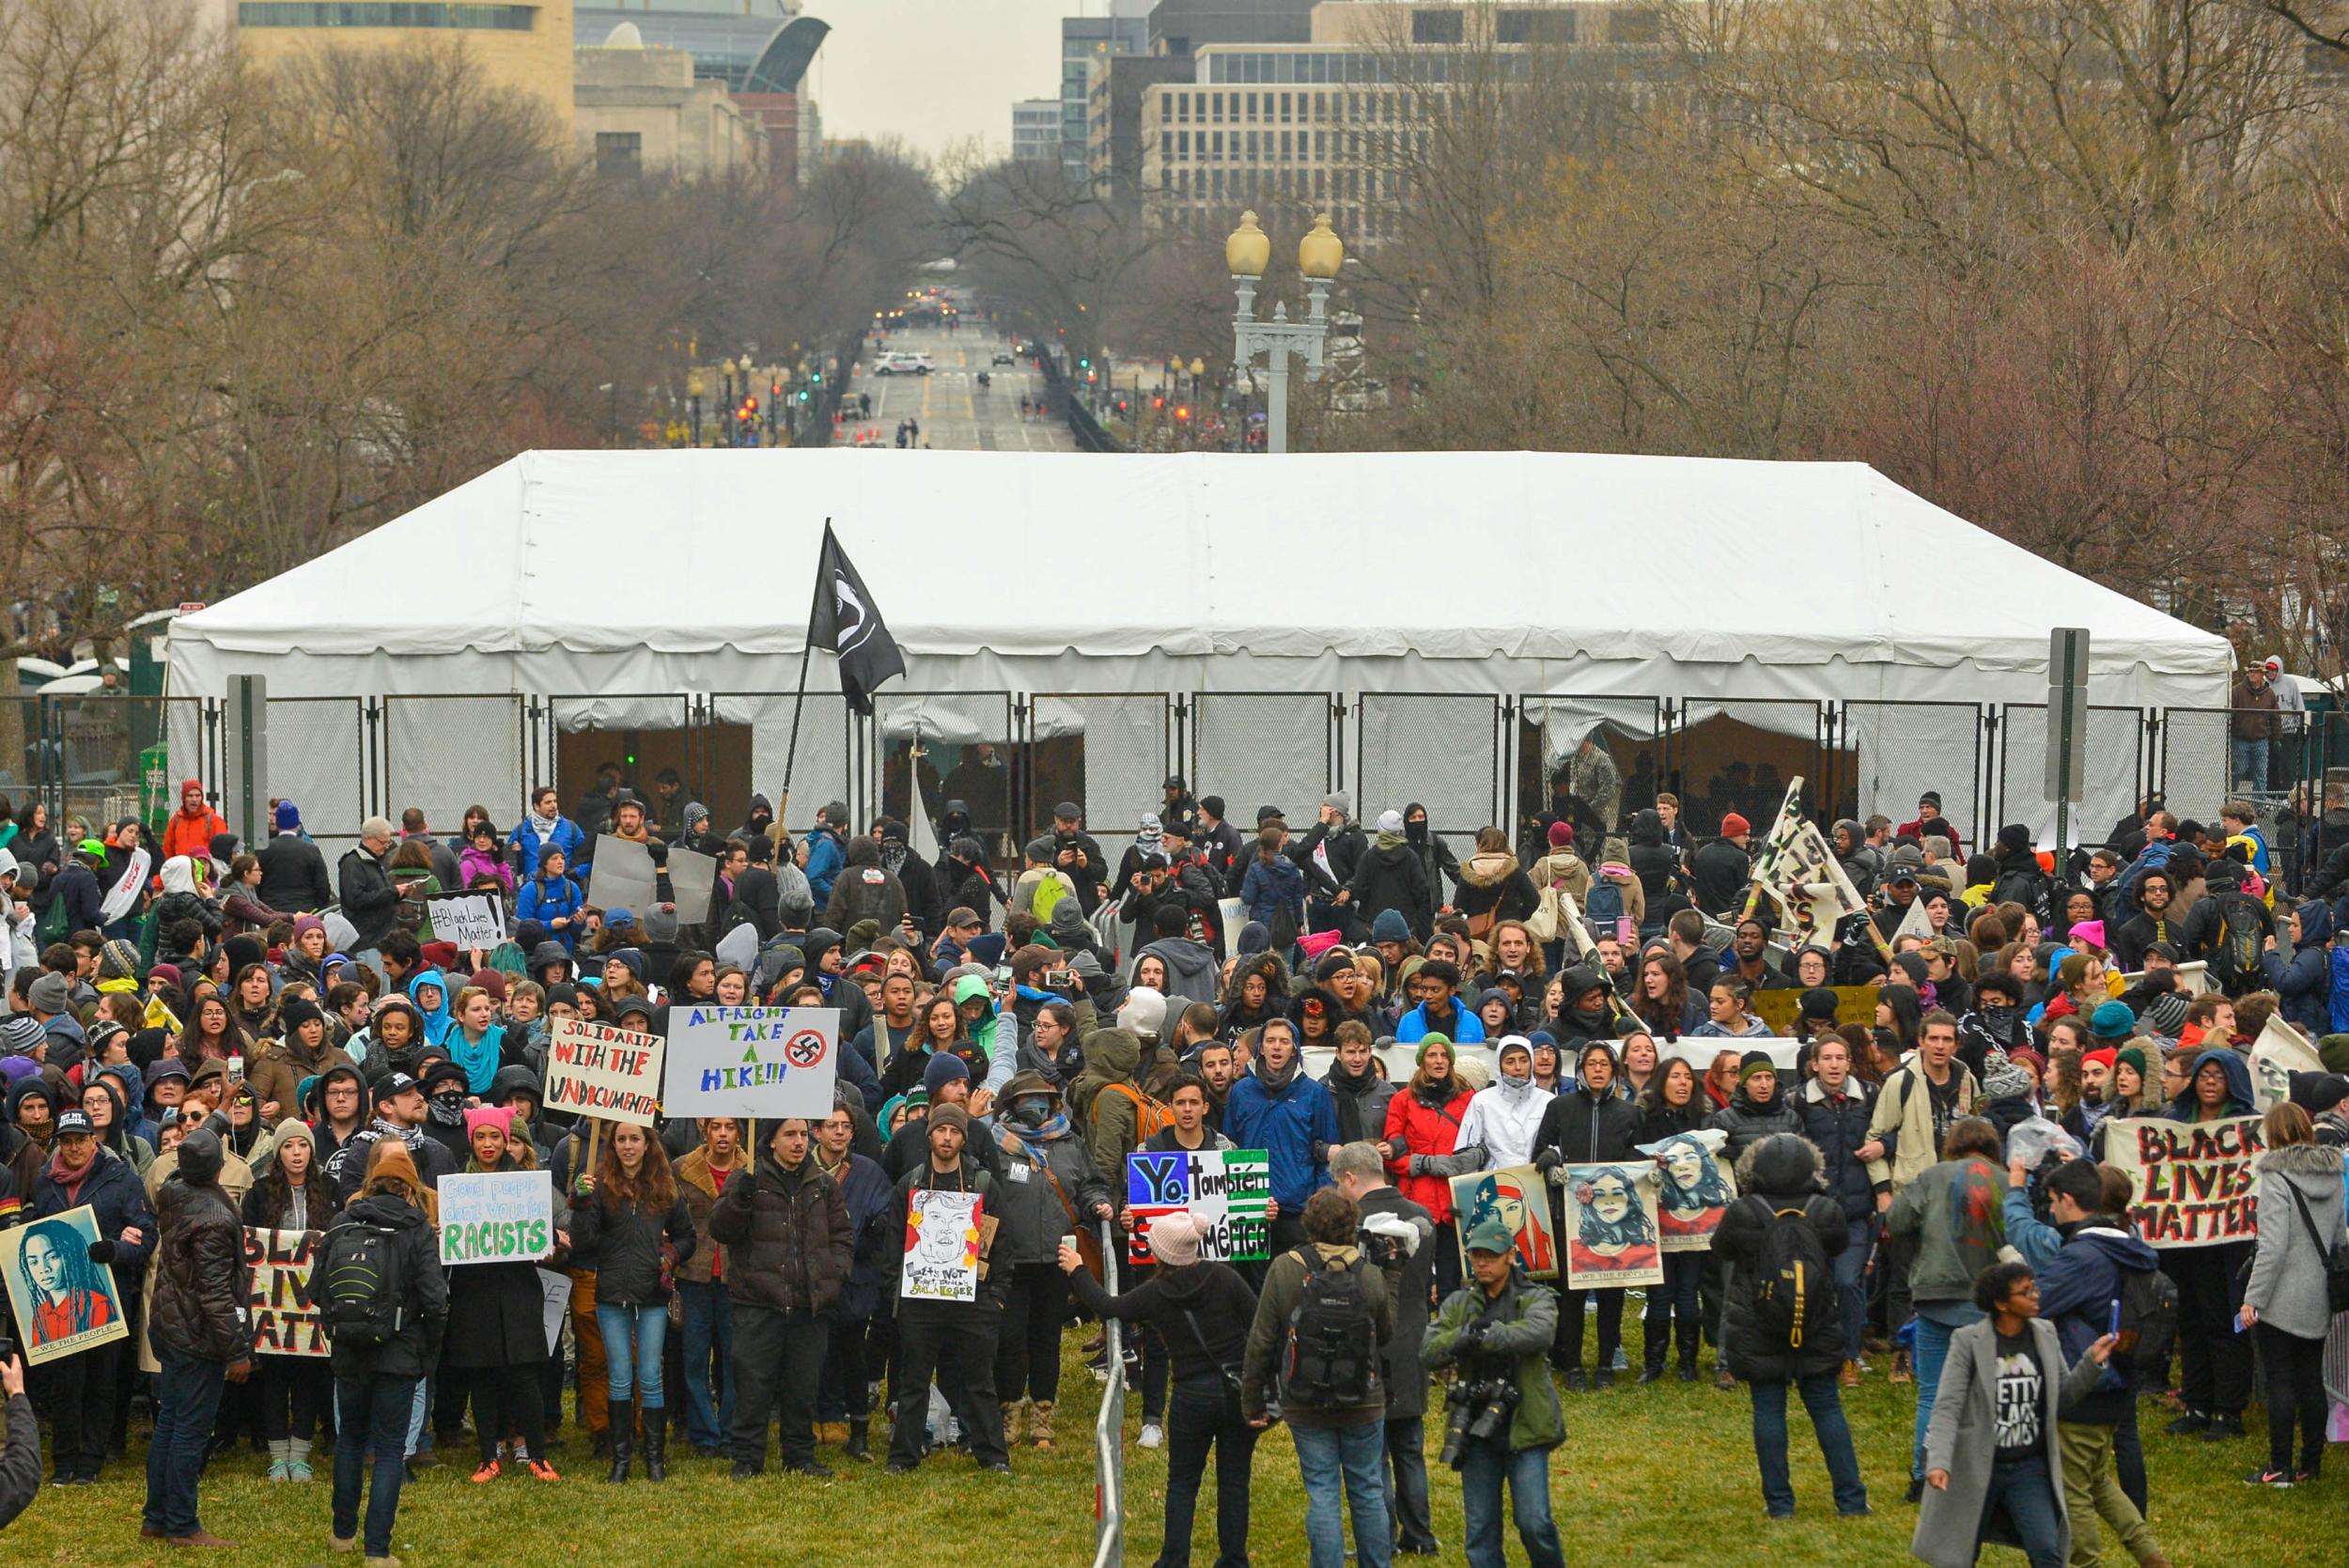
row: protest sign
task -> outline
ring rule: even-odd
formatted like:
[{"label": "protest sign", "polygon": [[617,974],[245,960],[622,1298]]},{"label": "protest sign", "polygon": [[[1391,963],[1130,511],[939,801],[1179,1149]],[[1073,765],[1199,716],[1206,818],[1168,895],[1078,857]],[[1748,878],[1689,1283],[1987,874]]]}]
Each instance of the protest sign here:
[{"label": "protest sign", "polygon": [[820,1118],[831,1113],[838,1062],[840,1012],[828,1008],[738,1007],[677,1004],[671,1007],[662,1101],[668,1117]]},{"label": "protest sign", "polygon": [[1657,1173],[1654,1166],[1576,1164],[1563,1167],[1562,1231],[1565,1246],[1565,1277],[1568,1289],[1610,1288],[1661,1283],[1663,1276],[1657,1209]]},{"label": "protest sign", "polygon": [[312,1275],[320,1232],[283,1231],[248,1227],[243,1230],[243,1258],[249,1271],[246,1302],[256,1353],[326,1358],[331,1353],[322,1327],[321,1313],[311,1298]]},{"label": "protest sign", "polygon": [[1781,933],[1792,946],[1813,940],[1826,946],[1839,923],[1849,915],[1865,909],[1865,903],[1816,826],[1801,815],[1802,777],[1792,778],[1779,815],[1754,859],[1750,877],[1756,890],[1778,907]]},{"label": "protest sign", "polygon": [[2251,1165],[2263,1147],[2258,1116],[2249,1116],[2190,1124],[2161,1118],[2134,1118],[2112,1124],[2106,1136],[2106,1159],[2130,1176],[2136,1192],[2131,1217],[2144,1241],[2157,1249],[2186,1249],[2256,1239],[2257,1178]]},{"label": "protest sign", "polygon": [[111,884],[101,906],[101,919],[108,924],[122,920],[128,915],[147,885],[151,862],[149,852],[142,846],[134,850],[121,872]]},{"label": "protest sign", "polygon": [[542,1170],[444,1175],[438,1188],[440,1222],[440,1260],[445,1265],[520,1261],[532,1263],[551,1255],[553,1246],[552,1176]]},{"label": "protest sign", "polygon": [[1666,1252],[1709,1250],[1725,1210],[1736,1196],[1734,1176],[1719,1157],[1727,1136],[1718,1129],[1705,1128],[1637,1146],[1638,1152],[1660,1158],[1657,1218],[1660,1247]]},{"label": "protest sign", "polygon": [[2263,1111],[2290,1098],[2290,1075],[2295,1072],[2324,1072],[2323,1062],[2312,1045],[2296,1029],[2272,1015],[2248,1052],[2248,1063],[2256,1108]]},{"label": "protest sign", "polygon": [[981,1244],[981,1200],[978,1194],[920,1189],[910,1194],[904,1251],[901,1296],[904,1300],[972,1301],[976,1298]]},{"label": "protest sign", "polygon": [[550,1358],[556,1355],[563,1325],[568,1312],[572,1282],[567,1274],[542,1268],[536,1270],[542,1293],[542,1312]]},{"label": "protest sign", "polygon": [[550,1029],[545,1088],[545,1108],[643,1126],[652,1126],[661,1110],[659,1095],[665,1043],[661,1037],[581,1019],[555,1018]]},{"label": "protest sign", "polygon": [[437,938],[453,943],[461,952],[494,949],[506,939],[501,899],[492,895],[469,893],[432,898],[429,902],[431,923]]},{"label": "protest sign", "polygon": [[1450,1177],[1464,1273],[1468,1263],[1466,1238],[1487,1215],[1498,1215],[1513,1234],[1517,1261],[1533,1279],[1555,1280],[1559,1271],[1558,1249],[1543,1178],[1536,1167],[1525,1164]]},{"label": "protest sign", "polygon": [[1702,1080],[1718,1054],[1725,1050],[1740,1058],[1750,1051],[1764,1051],[1771,1057],[1783,1093],[1799,1061],[1803,1044],[1791,1038],[1711,1036],[1707,1037],[1684,1036],[1677,1040],[1659,1046],[1659,1063],[1674,1059],[1688,1061]]},{"label": "protest sign", "polygon": [[1131,1219],[1131,1257],[1136,1264],[1153,1261],[1146,1236],[1150,1221],[1166,1214],[1186,1210],[1201,1224],[1201,1259],[1224,1262],[1262,1260],[1268,1256],[1270,1183],[1268,1153],[1262,1150],[1206,1150],[1129,1153],[1127,1161],[1128,1209]]},{"label": "protest sign", "polygon": [[90,1261],[87,1250],[101,1237],[93,1207],[86,1204],[0,1232],[0,1270],[5,1270],[8,1296],[25,1363],[39,1366],[128,1336],[128,1327],[111,1266]]},{"label": "protest sign", "polygon": [[[1778,1036],[1794,1037],[1805,991],[1799,988],[1776,988],[1755,991],[1749,1001],[1750,1011]],[[1855,1023],[1867,1027],[1874,1024],[1878,999],[1878,988],[1874,986],[1829,986],[1837,998],[1837,1024]]]},{"label": "protest sign", "polygon": [[694,851],[673,847],[668,852],[667,866],[672,896],[680,921],[686,924],[697,924],[709,918],[716,883],[717,862],[711,856]]},{"label": "protest sign", "polygon": [[596,839],[587,901],[595,909],[606,911],[623,908],[640,913],[656,901],[656,875],[647,846],[640,843],[600,833]]}]

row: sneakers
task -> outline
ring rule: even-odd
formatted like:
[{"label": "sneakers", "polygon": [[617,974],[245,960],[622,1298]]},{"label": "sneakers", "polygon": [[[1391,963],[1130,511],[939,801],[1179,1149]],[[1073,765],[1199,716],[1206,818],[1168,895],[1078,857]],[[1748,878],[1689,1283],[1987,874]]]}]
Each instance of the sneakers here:
[{"label": "sneakers", "polygon": [[1615,1382],[1615,1371],[1611,1366],[1599,1369],[1594,1375],[1594,1387],[1600,1389],[1611,1389]]},{"label": "sneakers", "polygon": [[1921,1505],[1926,1483],[1921,1477],[1912,1477],[1907,1487],[1905,1499],[1910,1505]]},{"label": "sneakers", "polygon": [[267,1469],[267,1480],[273,1483],[288,1482],[292,1479],[290,1471],[290,1461],[285,1458],[272,1458]]},{"label": "sneakers", "polygon": [[2201,1436],[2204,1442],[2217,1442],[2239,1438],[2245,1436],[2245,1429],[2239,1414],[2222,1412],[2212,1417]]},{"label": "sneakers", "polygon": [[2295,1483],[2295,1472],[2285,1470],[2263,1468],[2250,1473],[2245,1479],[2245,1484],[2279,1489],[2291,1489]]},{"label": "sneakers", "polygon": [[307,1483],[315,1481],[315,1474],[312,1467],[305,1458],[297,1458],[288,1460],[287,1480],[296,1483]]},{"label": "sneakers", "polygon": [[2181,1416],[2166,1424],[2164,1431],[2172,1436],[2187,1436],[2201,1432],[2212,1424],[2212,1418],[2206,1411],[2188,1409]]},{"label": "sneakers", "polygon": [[1155,1450],[1162,1446],[1164,1436],[1162,1427],[1157,1422],[1145,1422],[1142,1427],[1138,1442],[1139,1447],[1147,1450]]},{"label": "sneakers", "polygon": [[470,1478],[471,1482],[475,1484],[486,1483],[497,1480],[502,1473],[502,1463],[494,1458],[479,1466],[472,1474]]},{"label": "sneakers", "polygon": [[558,1482],[561,1478],[551,1463],[542,1458],[528,1461],[528,1472],[536,1480],[547,1483]]},{"label": "sneakers", "polygon": [[1577,1392],[1587,1391],[1591,1386],[1588,1374],[1579,1364],[1566,1371],[1565,1384],[1568,1390]]}]

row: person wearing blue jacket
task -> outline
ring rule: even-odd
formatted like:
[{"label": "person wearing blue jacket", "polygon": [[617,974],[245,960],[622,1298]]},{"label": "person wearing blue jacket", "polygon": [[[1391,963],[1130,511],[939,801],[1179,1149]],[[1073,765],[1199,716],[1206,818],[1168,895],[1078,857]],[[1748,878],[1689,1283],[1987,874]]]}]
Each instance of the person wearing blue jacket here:
[{"label": "person wearing blue jacket", "polygon": [[1269,823],[1259,831],[1258,853],[1248,861],[1241,877],[1237,894],[1247,912],[1247,919],[1273,927],[1278,911],[1287,910],[1299,930],[1304,929],[1306,885],[1303,870],[1280,852],[1286,836],[1285,830]]},{"label": "person wearing blue jacket", "polygon": [[516,921],[537,921],[546,925],[550,939],[560,943],[567,952],[575,953],[578,937],[583,926],[583,896],[581,883],[568,876],[568,853],[560,846],[550,843],[539,854],[536,869],[521,886],[516,906]]},{"label": "person wearing blue jacket", "polygon": [[[2029,1169],[2012,1161],[2004,1211],[2007,1240],[2038,1273],[2041,1316],[2056,1325],[2066,1358],[2075,1360],[2113,1327],[2126,1271],[2150,1272],[2160,1267],[2160,1256],[2132,1231],[2126,1219],[2127,1178],[2081,1159],[2058,1165],[2044,1182],[2052,1224],[2037,1217],[2029,1194]],[[2135,1424],[2135,1377],[2116,1361],[2109,1364],[2093,1392],[2063,1412],[2057,1433],[2077,1561],[2097,1562],[2091,1511],[2106,1521],[2137,1563],[2167,1561],[2143,1515],[2146,1499],[2143,1457]]]},{"label": "person wearing blue jacket", "polygon": [[2308,899],[2285,917],[2286,934],[2291,939],[2289,951],[2273,937],[2261,959],[2265,982],[2280,998],[2279,1011],[2286,1021],[2305,1031],[2311,1038],[2330,1032],[2331,955],[2327,947],[2333,927],[2332,912],[2325,902]]},{"label": "person wearing blue jacket", "polygon": [[593,852],[586,835],[578,823],[560,814],[557,793],[552,786],[542,785],[533,793],[532,812],[516,827],[508,840],[509,862],[518,879],[526,881],[537,877],[541,856],[550,849],[562,851],[573,874],[583,880],[590,870],[588,858]]},{"label": "person wearing blue jacket", "polygon": [[846,803],[834,801],[819,810],[815,827],[802,842],[802,869],[808,880],[815,908],[820,910],[827,907],[834,881],[845,865],[846,848],[842,834],[848,815]]},{"label": "person wearing blue jacket", "polygon": [[[438,968],[427,968],[419,970],[410,978],[406,987],[409,998],[424,1019],[424,1043],[435,1046],[442,1045],[455,1020],[450,1007],[449,986],[445,977]],[[426,998],[426,991],[432,993],[429,1001]]]},{"label": "person wearing blue jacket", "polygon": [[[2177,1284],[2179,1295],[2177,1337],[2182,1365],[2180,1394],[2186,1411],[2166,1429],[2175,1436],[2201,1433],[2211,1442],[2243,1436],[2242,1413],[2249,1399],[2253,1360],[2249,1337],[2236,1332],[2235,1318],[2242,1305],[2243,1275],[2253,1243],[2246,1240],[2197,1247],[2172,1248],[2161,1253],[2161,1265]],[[2165,1112],[2172,1120],[2190,1124],[2251,1116],[2256,1109],[2247,1058],[2232,1049],[2204,1049],[2196,1054],[2186,1089]]]},{"label": "person wearing blue jacket", "polygon": [[1414,1044],[1431,1033],[1441,1033],[1455,1043],[1484,1043],[1487,1038],[1484,1023],[1476,1012],[1460,1004],[1456,994],[1462,980],[1458,967],[1446,959],[1433,959],[1422,964],[1411,982],[1423,989],[1423,1000],[1397,1020],[1394,1036],[1396,1044]]},{"label": "person wearing blue jacket", "polygon": [[1231,1089],[1224,1107],[1222,1130],[1236,1148],[1266,1150],[1273,1202],[1269,1236],[1271,1256],[1305,1244],[1302,1212],[1313,1192],[1331,1184],[1327,1169],[1328,1152],[1341,1141],[1334,1101],[1324,1084],[1303,1076],[1293,1026],[1276,1017],[1261,1027],[1253,1065]]},{"label": "person wearing blue jacket", "polygon": [[[58,1114],[48,1158],[41,1164],[22,1220],[28,1229],[86,1204],[92,1209],[99,1239],[85,1245],[70,1227],[47,1227],[52,1250],[64,1259],[63,1275],[70,1283],[95,1266],[112,1265],[113,1311],[135,1321],[134,1304],[143,1286],[146,1264],[156,1244],[157,1223],[132,1164],[103,1147],[87,1114],[76,1107]],[[122,1376],[127,1342],[117,1340],[56,1358],[33,1370],[34,1382],[43,1392],[52,1416],[53,1485],[85,1485],[97,1482],[106,1452],[118,1376]],[[103,1301],[93,1289],[73,1295],[86,1301]]]}]

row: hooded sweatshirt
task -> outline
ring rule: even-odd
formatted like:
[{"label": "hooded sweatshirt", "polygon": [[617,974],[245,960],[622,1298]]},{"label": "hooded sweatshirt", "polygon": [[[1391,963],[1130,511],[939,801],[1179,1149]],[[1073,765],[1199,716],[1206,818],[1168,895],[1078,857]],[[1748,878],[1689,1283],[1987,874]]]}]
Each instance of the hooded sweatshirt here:
[{"label": "hooded sweatshirt", "polygon": [[1162,937],[1141,948],[1135,957],[1158,956],[1167,969],[1168,983],[1165,995],[1190,1001],[1216,1002],[1219,999],[1220,978],[1219,966],[1212,951],[1204,944],[1186,937]]},{"label": "hooded sweatshirt", "polygon": [[1553,1094],[1534,1084],[1530,1077],[1519,1080],[1501,1073],[1486,1087],[1471,1096],[1461,1125],[1456,1145],[1461,1149],[1480,1145],[1486,1152],[1485,1169],[1494,1169],[1532,1161],[1537,1133]]},{"label": "hooded sweatshirt", "polygon": [[[427,968],[412,976],[404,990],[424,1019],[424,1044],[443,1045],[455,1020],[449,1007],[453,998],[450,983],[439,969]],[[428,986],[437,986],[441,994],[440,1006],[427,1010],[420,999],[420,989]]]}]

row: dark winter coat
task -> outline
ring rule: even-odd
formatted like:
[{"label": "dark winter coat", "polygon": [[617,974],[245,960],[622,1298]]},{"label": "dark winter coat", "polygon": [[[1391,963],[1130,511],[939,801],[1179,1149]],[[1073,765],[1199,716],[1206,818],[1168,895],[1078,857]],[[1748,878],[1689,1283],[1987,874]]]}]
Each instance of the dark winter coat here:
[{"label": "dark winter coat", "polygon": [[1386,848],[1372,848],[1361,858],[1347,886],[1354,913],[1366,926],[1375,921],[1377,914],[1391,908],[1405,916],[1414,938],[1423,941],[1431,935],[1433,904],[1423,863],[1408,843]]},{"label": "dark winter coat", "polygon": [[339,910],[356,931],[355,952],[378,947],[396,926],[400,898],[382,862],[362,846],[347,851],[338,864]]},{"label": "dark winter coat", "polygon": [[[363,1223],[395,1231],[400,1269],[409,1284],[400,1329],[382,1346],[364,1346],[347,1341],[332,1345],[332,1363],[336,1379],[362,1379],[371,1376],[412,1379],[425,1376],[438,1365],[449,1313],[449,1294],[433,1231],[421,1209],[385,1191],[353,1201],[337,1224]],[[543,1317],[534,1320],[543,1343]]]},{"label": "dark winter coat", "polygon": [[[1392,1335],[1380,1345],[1381,1375],[1386,1385],[1386,1418],[1389,1421],[1423,1418],[1426,1412],[1428,1377],[1421,1358],[1428,1325],[1424,1312],[1398,1307]],[[1429,1298],[1437,1244],[1433,1237],[1435,1219],[1428,1210],[1389,1185],[1364,1192],[1358,1206],[1365,1219],[1377,1213],[1396,1216],[1420,1230],[1420,1242],[1413,1253],[1399,1265],[1395,1278],[1397,1302],[1415,1305]]]},{"label": "dark winter coat", "polygon": [[1831,1275],[1822,1285],[1828,1310],[1812,1313],[1800,1352],[1766,1341],[1756,1322],[1757,1268],[1766,1231],[1780,1210],[1797,1209],[1813,1228],[1826,1256],[1831,1259],[1848,1244],[1847,1221],[1836,1201],[1818,1192],[1823,1167],[1817,1148],[1803,1138],[1774,1136],[1753,1145],[1737,1163],[1735,1181],[1742,1196],[1726,1209],[1713,1238],[1713,1249],[1733,1270],[1724,1316],[1725,1346],[1732,1373],[1748,1382],[1786,1382],[1838,1370],[1846,1355]]},{"label": "dark winter coat", "polygon": [[972,1126],[972,1136],[995,1143],[1002,1179],[988,1211],[1002,1220],[991,1257],[998,1267],[1054,1262],[1061,1235],[1095,1227],[1095,1205],[1111,1202],[1111,1188],[1098,1173],[1082,1141],[1069,1129],[1049,1139],[1031,1129],[1013,1127],[1027,1152],[1019,1154],[1005,1147],[991,1119]]},{"label": "dark winter coat", "polygon": [[726,1268],[729,1296],[736,1304],[806,1316],[830,1312],[837,1306],[850,1271],[853,1234],[841,1188],[820,1169],[812,1152],[796,1170],[786,1170],[770,1152],[760,1152],[748,1178],[731,1176],[711,1212],[708,1227],[713,1238],[729,1249]]},{"label": "dark winter coat", "polygon": [[1248,1334],[1256,1311],[1256,1294],[1230,1265],[1209,1261],[1179,1268],[1159,1267],[1142,1283],[1112,1297],[1083,1269],[1067,1276],[1074,1300],[1083,1309],[1101,1317],[1145,1324],[1156,1328],[1166,1348],[1172,1377],[1176,1383],[1216,1377],[1222,1369],[1238,1370],[1245,1355]]},{"label": "dark winter coat", "polygon": [[664,1248],[671,1266],[691,1255],[697,1243],[692,1219],[681,1195],[673,1200],[664,1218],[635,1204],[621,1208],[600,1190],[595,1195],[572,1200],[570,1233],[576,1250],[595,1258],[598,1304],[642,1306],[664,1303],[671,1293],[663,1279]]},{"label": "dark winter coat", "polygon": [[1860,1078],[1847,1077],[1844,1094],[1830,1098],[1815,1079],[1807,1083],[1795,1103],[1803,1122],[1802,1133],[1821,1157],[1826,1191],[1838,1202],[1846,1220],[1865,1219],[1875,1212],[1873,1183],[1867,1165],[1855,1152],[1870,1141],[1869,1126],[1873,1116],[1875,1089]]},{"label": "dark winter coat", "polygon": [[515,1261],[469,1265],[446,1274],[447,1323],[443,1366],[459,1370],[535,1365],[548,1358],[544,1316],[544,1298],[538,1269],[554,1265]]},{"label": "dark winter coat", "polygon": [[1771,1135],[1781,1133],[1802,1136],[1806,1130],[1802,1117],[1795,1110],[1782,1085],[1766,1107],[1754,1104],[1741,1083],[1727,1107],[1714,1113],[1704,1125],[1729,1135],[1719,1157],[1733,1162],[1742,1158],[1745,1151]]},{"label": "dark winter coat", "polygon": [[163,1183],[156,1200],[159,1236],[154,1289],[148,1311],[149,1337],[158,1351],[169,1350],[204,1360],[229,1364],[251,1356],[251,1329],[244,1304],[249,1296],[241,1215],[215,1182],[190,1183],[177,1170]]},{"label": "dark winter coat", "polygon": [[1746,850],[1729,840],[1717,839],[1700,847],[1691,862],[1692,903],[1706,914],[1720,915],[1740,908],[1751,875],[1751,862]]},{"label": "dark winter coat", "polygon": [[334,892],[322,852],[312,842],[297,833],[281,833],[272,837],[256,852],[263,877],[254,894],[257,902],[272,909],[289,913],[314,912],[334,902]]}]

